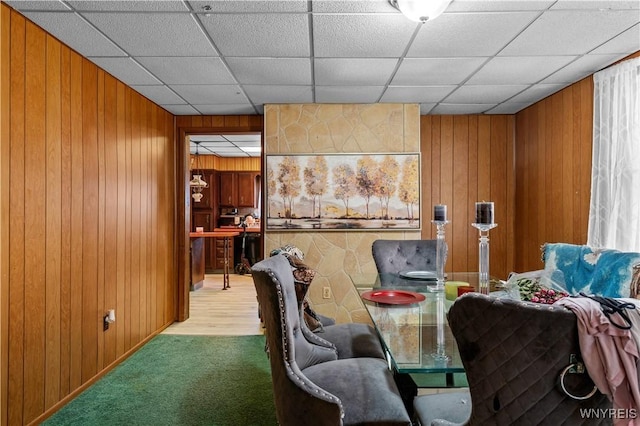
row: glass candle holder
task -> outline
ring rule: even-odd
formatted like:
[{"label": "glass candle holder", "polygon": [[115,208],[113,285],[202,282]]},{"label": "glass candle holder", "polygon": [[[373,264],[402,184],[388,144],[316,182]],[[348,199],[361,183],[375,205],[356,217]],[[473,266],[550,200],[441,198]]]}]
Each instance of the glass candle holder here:
[{"label": "glass candle holder", "polygon": [[479,292],[485,294],[489,294],[489,240],[488,236],[489,230],[494,228],[498,225],[494,223],[473,223],[472,226],[479,230]]}]

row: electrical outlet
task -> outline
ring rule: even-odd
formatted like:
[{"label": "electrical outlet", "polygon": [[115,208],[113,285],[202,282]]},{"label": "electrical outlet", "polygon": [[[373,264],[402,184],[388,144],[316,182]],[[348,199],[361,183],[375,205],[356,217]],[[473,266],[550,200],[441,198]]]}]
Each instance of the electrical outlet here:
[{"label": "electrical outlet", "polygon": [[330,287],[326,286],[327,287],[323,287],[323,296],[322,294],[323,299],[330,299],[331,297],[331,291]]}]

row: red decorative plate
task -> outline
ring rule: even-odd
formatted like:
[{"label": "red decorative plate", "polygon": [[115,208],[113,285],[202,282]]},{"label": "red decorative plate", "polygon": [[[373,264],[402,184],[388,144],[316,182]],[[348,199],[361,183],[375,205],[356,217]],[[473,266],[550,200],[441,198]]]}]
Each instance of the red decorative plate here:
[{"label": "red decorative plate", "polygon": [[419,302],[425,300],[425,296],[419,293],[409,291],[397,290],[370,290],[372,291],[367,291],[361,294],[361,298],[370,301],[382,304],[401,305],[410,304],[414,304]]}]

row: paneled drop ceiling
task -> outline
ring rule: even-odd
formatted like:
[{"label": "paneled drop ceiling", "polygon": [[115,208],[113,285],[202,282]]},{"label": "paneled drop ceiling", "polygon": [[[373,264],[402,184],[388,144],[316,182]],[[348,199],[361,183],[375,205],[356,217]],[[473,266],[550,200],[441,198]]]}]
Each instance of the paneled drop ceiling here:
[{"label": "paneled drop ceiling", "polygon": [[260,157],[261,153],[261,135],[259,134],[207,135],[190,135],[190,150],[192,154],[211,155],[216,155],[222,157]]},{"label": "paneled drop ceiling", "polygon": [[420,103],[421,114],[499,114],[516,112],[640,49],[640,1],[554,0],[454,0],[442,16],[424,24],[409,21],[385,0],[320,0],[100,1],[12,1],[5,1],[84,56],[175,115],[263,114],[264,103],[370,103],[381,102]]}]

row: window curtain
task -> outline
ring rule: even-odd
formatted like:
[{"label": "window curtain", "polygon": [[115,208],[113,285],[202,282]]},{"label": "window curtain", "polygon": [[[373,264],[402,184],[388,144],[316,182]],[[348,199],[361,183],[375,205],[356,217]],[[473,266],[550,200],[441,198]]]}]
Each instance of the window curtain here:
[{"label": "window curtain", "polygon": [[594,105],[592,179],[588,234],[587,244],[593,247],[603,247],[617,249],[623,251],[640,251],[640,58],[634,58],[594,74]]}]

